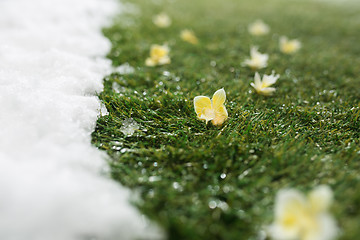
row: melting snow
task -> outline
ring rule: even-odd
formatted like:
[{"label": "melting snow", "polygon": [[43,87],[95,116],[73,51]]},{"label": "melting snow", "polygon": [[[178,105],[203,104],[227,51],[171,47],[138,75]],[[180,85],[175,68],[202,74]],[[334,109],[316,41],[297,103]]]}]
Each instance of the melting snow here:
[{"label": "melting snow", "polygon": [[127,136],[131,136],[133,135],[135,131],[139,129],[139,125],[136,121],[131,118],[129,118],[124,120],[121,128],[120,129],[120,130],[123,134]]},{"label": "melting snow", "polygon": [[125,74],[133,74],[135,71],[135,69],[127,63],[125,63],[115,68],[114,71],[124,75]]},{"label": "melting snow", "polygon": [[[102,79],[111,69],[110,62],[102,57],[110,50],[110,42],[101,35],[101,27],[108,23],[108,17],[120,10],[114,0],[1,0],[0,5],[0,137],[0,239],[9,240],[29,240],[132,239],[137,238],[158,239],[161,235],[156,227],[150,226],[138,212],[128,203],[130,192],[106,176],[107,165],[104,160],[106,156],[90,145],[91,135],[102,106],[95,94],[102,90]],[[101,114],[107,114],[103,109]]]}]

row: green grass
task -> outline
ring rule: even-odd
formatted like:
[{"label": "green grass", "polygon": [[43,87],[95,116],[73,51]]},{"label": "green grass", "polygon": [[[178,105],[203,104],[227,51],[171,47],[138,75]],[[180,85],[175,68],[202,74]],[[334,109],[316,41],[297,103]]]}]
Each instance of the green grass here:
[{"label": "green grass", "polygon": [[[150,1],[132,0],[141,12],[124,13],[104,32],[112,44],[112,49],[108,56],[116,67],[126,61],[137,70],[132,74],[124,75],[114,73],[104,79],[105,90],[99,95],[110,114],[99,118],[96,129],[92,136],[94,145],[108,153],[113,178],[140,193],[141,201],[136,203],[140,210],[163,227],[171,239],[256,239],[259,229],[272,222],[274,197],[278,190],[285,187],[293,187],[306,191],[320,184],[327,184],[334,190],[335,202],[331,209],[342,231],[341,239],[357,239],[360,234],[360,102],[360,30],[359,7],[328,5],[312,1],[262,0],[250,1],[228,0],[204,0]],[[250,85],[253,79],[254,72],[241,66],[241,62],[249,56],[249,47],[258,44],[260,51],[270,54],[269,67],[258,72],[269,74],[274,70],[281,75],[275,86],[277,90],[274,96],[266,97],[256,95]],[[198,95],[211,95],[223,86],[227,94],[226,106],[230,116],[222,127],[215,127],[197,119],[193,106],[193,98]],[[145,67],[144,61],[148,57],[150,45],[166,43],[170,46],[172,64],[153,68]],[[288,56],[280,53],[278,49],[278,38],[283,35],[300,39],[304,46],[296,55]],[[251,37],[247,31],[247,25],[260,17],[271,26],[271,34],[263,37]],[[152,24],[151,17],[164,10],[172,19],[172,26],[161,30]],[[142,126],[132,137],[126,137],[120,130],[123,120],[131,117]],[[179,33],[184,28],[193,29],[201,42],[195,46],[180,40]],[[114,84],[121,89],[120,94],[113,89]]]}]

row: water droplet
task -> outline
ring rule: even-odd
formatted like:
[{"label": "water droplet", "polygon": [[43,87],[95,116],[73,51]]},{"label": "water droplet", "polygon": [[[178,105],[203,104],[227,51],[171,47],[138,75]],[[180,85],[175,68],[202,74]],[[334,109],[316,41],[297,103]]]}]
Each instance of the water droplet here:
[{"label": "water droplet", "polygon": [[210,209],[214,209],[218,206],[217,205],[216,201],[212,200],[211,200],[208,205]]},{"label": "water droplet", "polygon": [[228,210],[229,207],[227,203],[223,201],[219,201],[221,202],[217,203],[217,208],[218,206],[221,210],[225,211]]},{"label": "water droplet", "polygon": [[181,185],[177,182],[173,182],[173,184],[172,184],[174,189],[178,189],[180,186]]},{"label": "water droplet", "polygon": [[168,71],[164,71],[163,74],[164,76],[169,77],[170,76],[170,72]]},{"label": "water droplet", "polygon": [[120,130],[124,135],[128,136],[128,137],[133,135],[135,131],[139,129],[139,125],[136,121],[131,118],[128,118],[123,121],[122,126],[120,129]]},{"label": "water droplet", "polygon": [[250,171],[249,168],[247,171],[246,169],[243,173],[239,175],[238,179],[242,179],[246,176],[247,176]]},{"label": "water droplet", "polygon": [[228,185],[226,185],[223,187],[223,191],[224,193],[228,193],[232,191],[233,191],[233,187]]},{"label": "water droplet", "polygon": [[174,189],[179,191],[183,191],[183,187],[177,182],[173,182],[172,186],[173,186]]},{"label": "water droplet", "polygon": [[155,190],[150,189],[148,193],[148,196],[151,198],[153,198],[155,194],[154,191]]},{"label": "water droplet", "polygon": [[120,149],[122,150],[119,152],[124,153],[129,149],[126,148],[122,148],[124,149]]},{"label": "water droplet", "polygon": [[237,216],[241,219],[245,218],[246,216],[246,215],[245,211],[240,209],[240,210],[237,211]]},{"label": "water droplet", "polygon": [[161,179],[161,177],[159,176],[150,176],[149,178],[149,182],[154,182],[162,180]]}]

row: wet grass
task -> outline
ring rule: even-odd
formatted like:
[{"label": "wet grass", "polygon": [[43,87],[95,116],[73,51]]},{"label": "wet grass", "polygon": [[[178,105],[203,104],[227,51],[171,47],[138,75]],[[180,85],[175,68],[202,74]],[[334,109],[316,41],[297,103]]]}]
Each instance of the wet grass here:
[{"label": "wet grass", "polygon": [[[359,8],[324,4],[313,1],[289,1],[283,0],[269,1],[207,0],[149,1],[133,0],[139,10],[122,14],[104,33],[112,41],[112,49],[108,56],[116,66],[126,62],[136,68],[134,73],[125,75],[114,73],[104,79],[105,90],[99,95],[110,114],[99,118],[95,131],[92,136],[94,145],[108,153],[113,178],[140,193],[141,201],[136,203],[140,210],[163,227],[171,239],[256,239],[260,228],[272,222],[274,197],[278,190],[285,187],[294,187],[304,191],[320,184],[328,184],[334,190],[335,202],[332,211],[342,230],[341,239],[357,239],[360,234],[360,174],[360,81]],[[276,94],[271,97],[263,97],[255,94],[249,84],[253,79],[254,72],[241,66],[241,62],[249,56],[249,47],[258,44],[260,51],[270,54],[269,67],[258,72],[270,74],[273,69],[282,76],[276,84]],[[222,86],[226,89],[229,118],[220,128],[208,125],[197,119],[193,107],[193,98],[198,95],[211,95]],[[161,44],[168,42],[172,64],[153,68],[145,67],[144,61],[148,57],[150,44]],[[282,35],[300,39],[304,46],[296,55],[288,56],[280,53],[278,49],[278,38]],[[271,34],[261,37],[250,36],[247,31],[247,25],[260,17],[271,26]],[[169,14],[173,22],[169,28],[160,29],[152,24],[151,18],[162,10]],[[192,28],[199,38],[200,44],[195,46],[180,40],[179,33],[183,28]],[[120,131],[123,121],[128,118],[134,119],[141,127],[131,136],[126,136]]]}]

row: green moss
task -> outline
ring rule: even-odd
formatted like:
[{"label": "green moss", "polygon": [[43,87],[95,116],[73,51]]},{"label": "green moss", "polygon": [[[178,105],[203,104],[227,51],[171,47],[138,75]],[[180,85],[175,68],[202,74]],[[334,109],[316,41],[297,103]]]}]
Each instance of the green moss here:
[{"label": "green moss", "polygon": [[[140,210],[164,227],[170,239],[256,239],[259,229],[272,221],[274,197],[278,190],[285,187],[295,187],[301,190],[307,190],[319,184],[329,184],[334,191],[336,200],[332,210],[343,232],[341,239],[356,239],[360,234],[358,226],[360,219],[360,179],[358,173],[360,169],[360,71],[359,20],[355,12],[360,9],[326,5],[312,1],[260,0],[253,1],[223,0],[142,1],[133,0],[142,14],[126,13],[121,15],[110,28],[105,29],[104,33],[112,41],[112,49],[108,56],[115,66],[127,62],[136,68],[134,74],[122,75],[114,73],[104,79],[105,90],[99,94],[110,115],[99,118],[93,137],[93,144],[108,153],[113,177],[121,183],[139,192],[142,200],[136,203]],[[270,74],[273,69],[282,76],[276,84],[277,92],[273,97],[257,96],[249,85],[255,72],[241,66],[241,62],[249,55],[249,47],[258,44],[260,51],[270,54],[269,67],[258,72]],[[222,127],[214,127],[197,119],[193,107],[193,98],[198,95],[211,95],[222,86],[226,89],[229,118]],[[169,43],[172,64],[151,68],[143,66],[151,44]],[[304,46],[297,54],[290,56],[281,54],[278,49],[278,38],[282,35],[300,39]],[[247,32],[247,25],[260,17],[271,26],[271,34],[263,37],[252,37]],[[164,10],[174,20],[170,28],[160,29],[152,24],[151,17]],[[198,37],[201,43],[195,46],[179,40],[179,32],[185,28],[192,28]],[[125,136],[120,130],[123,121],[131,116],[140,126],[133,136]]]}]

